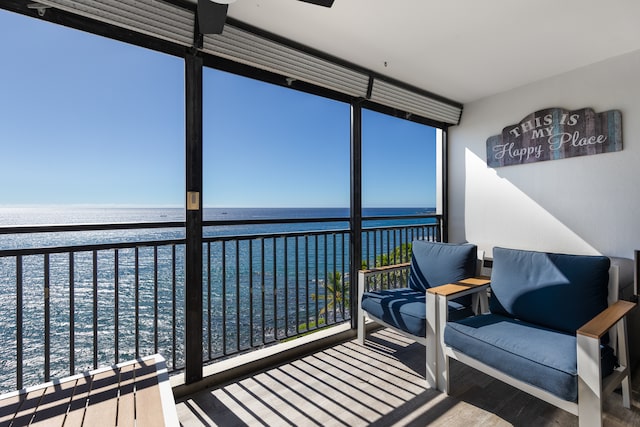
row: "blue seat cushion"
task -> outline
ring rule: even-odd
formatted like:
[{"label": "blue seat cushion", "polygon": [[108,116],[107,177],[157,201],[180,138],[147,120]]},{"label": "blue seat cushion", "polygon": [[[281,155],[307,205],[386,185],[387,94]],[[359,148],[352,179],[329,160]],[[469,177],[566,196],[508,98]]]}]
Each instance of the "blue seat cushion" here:
[{"label": "blue seat cushion", "polygon": [[[421,240],[412,241],[412,254],[408,287],[414,290],[424,292],[429,288],[455,282],[475,275],[477,260],[477,246],[472,244],[454,244]],[[471,297],[467,296],[457,300],[461,305],[471,305]]]},{"label": "blue seat cushion", "polygon": [[[490,313],[450,322],[445,326],[444,339],[445,344],[471,357],[503,372],[510,376],[547,391],[567,401],[577,402],[577,368],[576,339],[575,335],[556,331],[506,316]],[[611,348],[603,346],[602,357],[603,376],[609,375],[613,370],[615,363],[615,357]]]},{"label": "blue seat cushion", "polygon": [[[415,336],[426,337],[426,316],[425,293],[408,288],[400,288],[396,289],[364,293],[361,302],[362,309],[374,317],[379,319],[388,324]],[[460,319],[467,316],[473,315],[472,310],[468,307],[452,301],[449,306],[449,319]]]},{"label": "blue seat cushion", "polygon": [[490,312],[509,316],[556,330],[572,333],[607,307],[609,258],[602,256],[570,255],[509,249],[496,247],[493,251],[493,263],[491,279],[492,295],[490,301]]}]

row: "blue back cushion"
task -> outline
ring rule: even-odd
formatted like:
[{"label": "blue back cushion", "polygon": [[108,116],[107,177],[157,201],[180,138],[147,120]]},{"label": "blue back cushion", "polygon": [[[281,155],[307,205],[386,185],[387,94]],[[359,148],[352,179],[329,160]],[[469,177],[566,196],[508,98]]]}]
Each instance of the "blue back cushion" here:
[{"label": "blue back cushion", "polygon": [[472,244],[454,244],[417,240],[412,242],[412,255],[409,282],[409,288],[424,292],[429,288],[455,282],[475,275],[477,258],[477,246]]},{"label": "blue back cushion", "polygon": [[495,247],[493,253],[493,263],[491,279],[491,291],[490,308],[491,312],[509,316],[557,330],[573,333],[585,323],[607,307],[609,258],[601,256],[568,255],[509,249]]}]

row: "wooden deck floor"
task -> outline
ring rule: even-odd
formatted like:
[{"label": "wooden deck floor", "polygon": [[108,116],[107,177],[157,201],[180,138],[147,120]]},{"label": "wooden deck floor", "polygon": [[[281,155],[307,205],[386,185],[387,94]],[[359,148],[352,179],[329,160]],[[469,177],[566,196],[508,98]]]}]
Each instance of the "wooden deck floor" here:
[{"label": "wooden deck floor", "polygon": [[159,355],[153,355],[144,358],[128,361],[109,367],[105,367],[0,395],[0,426],[79,426],[126,426],[151,427],[174,426],[178,424],[175,405],[164,359]]},{"label": "wooden deck floor", "polygon": [[[424,377],[424,347],[386,329],[369,334],[366,347],[361,347],[354,341],[344,343],[224,386],[208,390],[178,401],[177,407],[180,423],[184,426],[339,426],[465,426],[578,426],[577,417],[554,407],[463,365],[452,361],[454,384],[452,394],[448,397],[438,391],[426,389]],[[633,406],[631,410],[623,409],[621,395],[615,392],[605,403],[605,426],[640,426],[640,370],[633,379]]]}]

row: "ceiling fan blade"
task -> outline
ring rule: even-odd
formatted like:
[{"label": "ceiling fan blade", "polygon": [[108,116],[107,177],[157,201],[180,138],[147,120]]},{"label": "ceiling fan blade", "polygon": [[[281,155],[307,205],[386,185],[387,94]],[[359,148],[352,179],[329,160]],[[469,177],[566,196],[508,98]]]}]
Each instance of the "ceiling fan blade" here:
[{"label": "ceiling fan blade", "polygon": [[222,4],[216,3],[210,0],[198,0],[197,6],[198,22],[199,29],[201,34],[221,34],[227,17],[228,4]]},{"label": "ceiling fan blade", "polygon": [[330,8],[333,5],[334,1],[335,0],[299,0],[301,1],[313,4]]}]

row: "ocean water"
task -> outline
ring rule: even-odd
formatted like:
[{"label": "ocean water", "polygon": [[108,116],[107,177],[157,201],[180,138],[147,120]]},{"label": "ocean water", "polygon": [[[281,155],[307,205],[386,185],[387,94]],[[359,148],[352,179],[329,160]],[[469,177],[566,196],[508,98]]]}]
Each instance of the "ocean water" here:
[{"label": "ocean water", "polygon": [[[23,256],[20,278],[15,256],[1,256],[3,250],[184,239],[183,228],[21,234],[0,234],[0,392],[15,389],[18,352],[22,351],[23,386],[45,381],[44,358],[50,358],[50,378],[59,377],[113,362],[160,351],[169,363],[170,369],[179,369],[183,364],[184,319],[184,244],[166,245],[98,251]],[[328,290],[334,272],[340,272],[343,282],[348,280],[348,252],[344,249],[345,237],[337,232],[306,241],[283,237],[263,240],[248,238],[236,244],[215,240],[206,247],[203,291],[205,307],[203,353],[206,361],[283,338],[300,326],[317,322],[320,315],[337,323],[343,316],[341,309],[325,309],[332,296]],[[347,230],[349,210],[344,208],[298,209],[204,209],[204,221],[256,220],[282,218],[336,218],[336,221],[319,223],[219,225],[204,228],[205,237],[242,236],[303,231]],[[0,226],[184,221],[184,210],[176,208],[0,208]],[[365,210],[364,216],[394,216],[432,213],[428,208],[381,208]],[[403,225],[421,221],[398,218],[392,221],[366,221],[364,226]],[[20,323],[24,343],[18,348],[16,338]],[[298,265],[301,274],[296,275],[292,265]],[[294,245],[300,246],[298,254],[293,251]],[[97,347],[93,344],[97,331]]]},{"label": "ocean water", "polygon": [[[0,208],[0,227],[5,226],[87,224],[106,224],[185,221],[185,213],[183,208],[71,208],[65,207],[29,208]],[[0,249],[22,249],[36,247],[79,245],[147,240],[175,239],[184,238],[183,229],[141,229],[139,230],[127,230],[30,234],[0,234]],[[203,221],[212,221],[247,220],[254,221],[263,219],[348,218],[349,208],[204,208]],[[223,226],[205,227],[203,236],[240,235],[279,232],[317,230],[326,230],[349,227],[347,220],[323,223],[231,225]],[[364,208],[363,217],[397,216],[434,213],[434,208]],[[389,225],[389,221],[364,221],[363,226],[370,227]],[[396,225],[418,223],[421,221],[397,219],[392,223]]]}]

